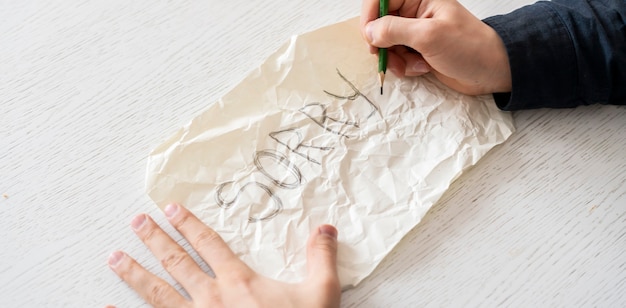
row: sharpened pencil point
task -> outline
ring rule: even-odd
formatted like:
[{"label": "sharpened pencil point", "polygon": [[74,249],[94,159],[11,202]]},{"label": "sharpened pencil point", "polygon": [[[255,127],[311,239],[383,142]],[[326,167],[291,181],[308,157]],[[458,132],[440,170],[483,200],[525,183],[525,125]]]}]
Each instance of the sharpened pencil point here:
[{"label": "sharpened pencil point", "polygon": [[[380,86],[381,87],[380,92],[383,96],[383,87],[387,65],[388,55],[387,48],[378,48],[378,67]],[[379,17],[387,16],[389,7],[389,0],[379,0]]]}]

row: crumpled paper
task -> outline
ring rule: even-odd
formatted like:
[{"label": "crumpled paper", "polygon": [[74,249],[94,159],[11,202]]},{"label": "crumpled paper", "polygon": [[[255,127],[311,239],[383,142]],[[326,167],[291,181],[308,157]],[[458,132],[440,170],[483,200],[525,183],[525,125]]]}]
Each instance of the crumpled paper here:
[{"label": "crumpled paper", "polygon": [[490,96],[475,97],[465,96],[447,88],[431,76],[399,79],[388,73],[383,96],[379,92],[376,57],[369,54],[359,32],[357,18],[294,37],[220,100],[209,107],[151,153],[148,164],[146,184],[149,196],[162,208],[172,201],[184,204],[209,226],[216,230],[244,262],[261,274],[288,282],[301,281],[306,275],[306,243],[311,230],[324,223],[335,225],[339,231],[338,268],[342,287],[354,286],[368,276],[404,235],[414,227],[457,177],[493,147],[507,139],[515,131],[510,114],[499,111]]}]

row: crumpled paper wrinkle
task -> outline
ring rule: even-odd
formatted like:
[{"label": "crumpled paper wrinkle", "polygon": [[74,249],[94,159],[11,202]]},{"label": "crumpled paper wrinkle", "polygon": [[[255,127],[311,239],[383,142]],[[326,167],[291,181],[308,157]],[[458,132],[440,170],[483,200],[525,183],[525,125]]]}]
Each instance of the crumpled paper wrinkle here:
[{"label": "crumpled paper wrinkle", "polygon": [[457,177],[495,146],[505,141],[515,131],[510,114],[499,111],[490,96],[471,97],[450,90],[431,76],[399,79],[387,73],[384,95],[379,94],[377,59],[365,50],[356,18],[307,33],[295,36],[221,99],[209,107],[151,153],[147,167],[146,188],[149,195],[161,209],[173,201],[183,204],[219,233],[241,259],[259,273],[286,282],[301,281],[306,275],[306,243],[310,232],[322,224],[333,224],[339,231],[338,269],[342,287],[354,286],[369,275],[404,235],[414,227]]}]

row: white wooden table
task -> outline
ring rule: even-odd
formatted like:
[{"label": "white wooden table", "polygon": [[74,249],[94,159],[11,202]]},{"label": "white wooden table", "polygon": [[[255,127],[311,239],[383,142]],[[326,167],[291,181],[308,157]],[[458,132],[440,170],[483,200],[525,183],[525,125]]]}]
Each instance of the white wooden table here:
[{"label": "white wooden table", "polygon": [[[0,0],[0,195],[0,255],[0,307],[100,307],[110,303],[122,307],[144,306],[142,300],[107,268],[106,259],[116,249],[125,249],[151,270],[172,281],[128,226],[130,220],[136,213],[147,212],[172,231],[160,212],[144,192],[146,158],[151,149],[228,91],[291,36],[359,15],[360,1],[249,1],[150,1],[146,0],[70,1]],[[494,306],[590,306],[607,307],[626,306],[626,107],[593,106],[567,110],[534,110],[514,113],[518,131],[509,141],[493,150],[479,164],[456,181],[438,204],[362,284],[343,293],[344,307]],[[480,17],[507,12],[532,0],[466,0],[462,3]]]}]

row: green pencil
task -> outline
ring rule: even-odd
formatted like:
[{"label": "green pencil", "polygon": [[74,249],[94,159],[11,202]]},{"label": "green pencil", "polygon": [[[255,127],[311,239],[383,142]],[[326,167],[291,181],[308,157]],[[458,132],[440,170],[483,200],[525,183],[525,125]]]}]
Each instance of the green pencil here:
[{"label": "green pencil", "polygon": [[[380,87],[380,94],[383,95],[383,87],[385,76],[387,65],[387,48],[379,48],[378,52],[379,56],[378,71],[379,75]],[[388,10],[389,0],[380,0],[379,5],[379,17],[382,17],[388,14]]]}]

